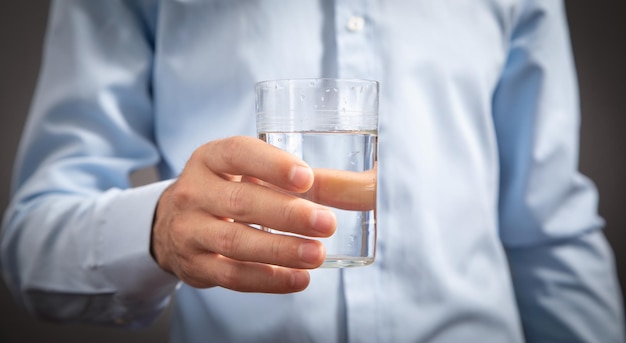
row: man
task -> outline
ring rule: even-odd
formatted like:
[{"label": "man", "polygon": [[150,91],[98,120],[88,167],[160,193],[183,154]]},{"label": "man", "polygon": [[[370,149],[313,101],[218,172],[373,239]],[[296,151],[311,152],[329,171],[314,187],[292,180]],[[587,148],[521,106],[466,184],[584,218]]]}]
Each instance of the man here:
[{"label": "man", "polygon": [[[576,84],[561,1],[294,1],[290,2],[190,1],[65,1],[53,3],[41,78],[18,156],[13,200],[5,215],[2,236],[3,276],[20,302],[38,317],[135,327],[148,324],[175,297],[171,341],[462,342],[580,341],[623,342],[623,312],[610,249],[600,231],[603,224],[596,211],[597,195],[593,185],[576,171],[578,115]],[[315,204],[239,181],[241,176],[257,178],[288,191],[303,192],[315,183],[315,174],[303,162],[249,136],[254,136],[253,84],[261,79],[323,77],[378,79],[381,84],[378,181],[378,251],[373,266],[351,269],[315,269],[324,259],[324,249],[314,238],[333,234],[335,218]],[[133,171],[155,165],[163,181],[132,189],[127,178]],[[268,234],[241,223],[254,223],[311,236],[313,240]]]}]

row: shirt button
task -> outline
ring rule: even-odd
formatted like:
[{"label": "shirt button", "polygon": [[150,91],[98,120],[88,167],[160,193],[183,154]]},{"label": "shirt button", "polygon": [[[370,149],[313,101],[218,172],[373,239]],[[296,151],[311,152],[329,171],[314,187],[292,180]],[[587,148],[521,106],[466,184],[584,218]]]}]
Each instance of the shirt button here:
[{"label": "shirt button", "polygon": [[349,19],[346,26],[348,30],[352,32],[356,32],[360,31],[364,28],[365,22],[364,18],[360,16],[353,16],[349,18]]}]

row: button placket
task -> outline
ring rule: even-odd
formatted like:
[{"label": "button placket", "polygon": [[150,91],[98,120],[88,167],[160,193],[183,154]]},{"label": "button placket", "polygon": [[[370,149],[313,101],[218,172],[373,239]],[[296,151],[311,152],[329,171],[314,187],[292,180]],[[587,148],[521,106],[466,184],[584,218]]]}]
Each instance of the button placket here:
[{"label": "button placket", "polygon": [[354,15],[347,20],[346,27],[350,32],[357,32],[362,31],[365,26],[365,20],[362,16]]},{"label": "button placket", "polygon": [[371,66],[372,62],[372,45],[370,32],[369,11],[370,4],[369,1],[357,0],[339,0],[336,2],[335,15],[335,24],[337,36],[337,56],[338,76],[349,78],[371,78],[372,70]]}]

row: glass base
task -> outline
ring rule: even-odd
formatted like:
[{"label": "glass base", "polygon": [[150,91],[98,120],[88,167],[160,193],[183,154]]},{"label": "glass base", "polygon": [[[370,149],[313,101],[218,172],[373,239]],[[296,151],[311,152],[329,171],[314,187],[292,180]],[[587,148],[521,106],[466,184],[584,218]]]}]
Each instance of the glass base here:
[{"label": "glass base", "polygon": [[341,268],[358,267],[370,265],[374,262],[374,258],[366,257],[337,256],[327,256],[324,262],[319,268]]}]

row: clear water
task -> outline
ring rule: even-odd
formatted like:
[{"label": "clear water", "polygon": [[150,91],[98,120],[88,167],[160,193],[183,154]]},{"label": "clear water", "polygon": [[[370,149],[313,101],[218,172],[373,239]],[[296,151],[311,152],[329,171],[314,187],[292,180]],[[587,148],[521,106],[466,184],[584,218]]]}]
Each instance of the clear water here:
[{"label": "clear water", "polygon": [[[263,140],[295,155],[307,162],[313,168],[319,168],[355,172],[355,178],[345,177],[339,182],[328,184],[332,189],[325,190],[337,196],[330,202],[335,206],[345,208],[332,208],[338,220],[337,231],[333,236],[319,240],[325,245],[327,255],[326,260],[322,267],[344,267],[363,266],[373,263],[375,254],[376,218],[375,198],[376,176],[370,177],[371,183],[366,190],[352,180],[362,179],[363,172],[369,171],[371,176],[372,169],[376,168],[377,154],[377,132],[373,131],[361,132],[342,131],[338,132],[272,132],[260,133],[259,137]],[[314,199],[308,194],[302,194],[304,198]]]}]

